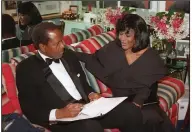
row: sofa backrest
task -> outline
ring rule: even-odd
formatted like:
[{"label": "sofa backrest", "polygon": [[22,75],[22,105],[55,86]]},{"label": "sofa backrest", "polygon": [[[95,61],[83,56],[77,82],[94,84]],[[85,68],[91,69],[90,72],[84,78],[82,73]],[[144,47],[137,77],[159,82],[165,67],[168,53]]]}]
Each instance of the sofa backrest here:
[{"label": "sofa backrest", "polygon": [[19,64],[17,63],[19,63],[23,60],[29,57],[31,57],[29,56],[36,54],[33,52],[29,52],[27,53],[19,55],[21,56],[14,57],[10,59],[10,63],[16,66]]},{"label": "sofa backrest", "polygon": [[2,62],[4,63],[5,62],[9,63],[11,58],[18,56],[21,56],[19,55],[24,54],[30,52],[35,52],[36,50],[33,45],[34,44],[30,44],[30,45],[18,47],[16,48],[5,50],[2,51]]},{"label": "sofa backrest", "polygon": [[103,32],[104,31],[102,27],[99,25],[95,25],[87,29],[83,30],[67,35],[63,36],[63,41],[64,41],[66,45],[71,45],[71,44],[79,42],[89,38],[92,36],[94,36],[99,34]]}]

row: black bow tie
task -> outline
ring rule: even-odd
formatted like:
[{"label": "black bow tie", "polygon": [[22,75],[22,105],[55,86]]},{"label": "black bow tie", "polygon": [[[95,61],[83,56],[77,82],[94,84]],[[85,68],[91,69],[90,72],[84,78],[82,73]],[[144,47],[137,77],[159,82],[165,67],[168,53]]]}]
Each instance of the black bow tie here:
[{"label": "black bow tie", "polygon": [[46,63],[49,65],[51,65],[54,60],[55,63],[59,63],[60,62],[59,59],[56,59],[46,58]]}]

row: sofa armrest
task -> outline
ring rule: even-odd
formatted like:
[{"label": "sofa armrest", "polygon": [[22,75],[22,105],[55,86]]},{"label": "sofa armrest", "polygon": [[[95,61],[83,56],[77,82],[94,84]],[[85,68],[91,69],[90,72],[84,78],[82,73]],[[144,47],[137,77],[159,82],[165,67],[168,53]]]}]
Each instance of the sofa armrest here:
[{"label": "sofa armrest", "polygon": [[184,95],[185,89],[183,81],[180,80],[172,77],[166,76],[166,77],[160,80],[158,84],[158,90],[157,95],[158,93],[161,109],[162,107],[164,111],[166,111],[171,108],[173,104],[175,104],[180,97]]}]

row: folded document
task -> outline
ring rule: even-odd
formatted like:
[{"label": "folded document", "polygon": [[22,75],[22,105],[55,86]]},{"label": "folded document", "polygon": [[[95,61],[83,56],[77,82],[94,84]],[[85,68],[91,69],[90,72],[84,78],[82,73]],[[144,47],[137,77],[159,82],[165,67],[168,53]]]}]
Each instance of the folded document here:
[{"label": "folded document", "polygon": [[128,97],[122,97],[108,98],[101,97],[101,98],[97,99],[99,100],[93,101],[85,105],[84,106],[82,110],[76,117],[71,118],[67,118],[57,119],[53,121],[73,121],[86,119],[98,117],[104,115],[113,109],[127,98]]}]

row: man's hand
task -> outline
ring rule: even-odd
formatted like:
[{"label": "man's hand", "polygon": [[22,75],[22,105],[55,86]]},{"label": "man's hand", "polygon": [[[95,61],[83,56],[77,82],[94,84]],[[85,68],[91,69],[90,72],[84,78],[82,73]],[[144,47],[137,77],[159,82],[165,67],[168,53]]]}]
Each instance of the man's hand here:
[{"label": "man's hand", "polygon": [[71,104],[73,103],[69,104],[65,107],[60,109],[57,109],[56,112],[56,117],[57,119],[64,118],[69,118],[77,116],[82,109],[83,105],[84,104],[76,103]]},{"label": "man's hand", "polygon": [[93,101],[98,99],[102,96],[100,94],[96,93],[90,93],[88,97],[90,101]]}]

